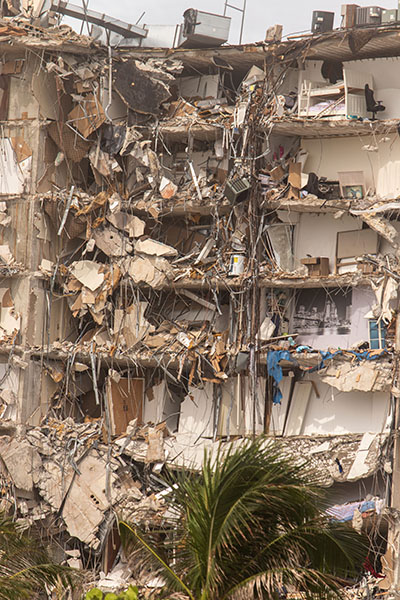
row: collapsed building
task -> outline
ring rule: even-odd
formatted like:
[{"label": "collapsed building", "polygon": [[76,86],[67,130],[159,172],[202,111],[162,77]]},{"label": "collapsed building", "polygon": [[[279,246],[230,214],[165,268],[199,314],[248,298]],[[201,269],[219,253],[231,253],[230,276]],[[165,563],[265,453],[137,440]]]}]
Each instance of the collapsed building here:
[{"label": "collapsed building", "polygon": [[148,48],[128,36],[117,49],[53,23],[43,26],[24,4],[22,13],[6,2],[0,27],[1,62],[0,249],[0,408],[1,506],[19,519],[41,526],[58,557],[73,566],[97,566],[107,575],[119,558],[116,514],[139,524],[160,521],[167,504],[160,474],[165,466],[200,465],[205,448],[263,433],[280,440],[288,452],[302,455],[317,471],[321,485],[330,489],[333,516],[369,532],[371,577],[382,571],[381,589],[399,590],[399,383],[398,379],[400,246],[400,83],[399,27],[396,23],[364,28],[351,27],[280,41],[279,27],[270,29],[265,42],[237,46]]}]

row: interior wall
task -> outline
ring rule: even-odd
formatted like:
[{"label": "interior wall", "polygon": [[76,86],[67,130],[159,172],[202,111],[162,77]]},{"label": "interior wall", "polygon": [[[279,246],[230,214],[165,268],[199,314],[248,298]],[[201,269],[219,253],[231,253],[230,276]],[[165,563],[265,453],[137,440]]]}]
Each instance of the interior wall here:
[{"label": "interior wall", "polygon": [[296,267],[300,266],[300,259],[309,256],[328,257],[329,261],[330,273],[334,272],[335,264],[337,233],[343,231],[358,230],[362,228],[362,221],[358,218],[345,215],[336,220],[332,214],[312,213],[301,213],[298,225],[295,226],[294,244],[294,248],[296,260]]},{"label": "interior wall", "polygon": [[[337,138],[313,139],[302,139],[301,147],[309,154],[304,169],[305,173],[315,172],[319,177],[326,177],[332,180],[338,180],[338,171],[364,171],[365,191],[370,190],[372,194],[377,190],[379,195],[384,196],[384,182],[379,182],[379,171],[391,162],[396,164],[400,159],[400,136],[396,134],[389,134],[384,136],[369,135],[360,137]],[[400,174],[395,170],[390,187],[392,192],[400,190]],[[368,151],[362,147],[376,148],[376,151]],[[381,176],[386,177],[382,171]],[[396,197],[396,192],[392,195]]]},{"label": "interior wall", "polygon": [[[299,434],[304,435],[339,435],[351,433],[362,433],[369,432],[378,433],[389,428],[390,424],[390,394],[383,392],[366,393],[357,391],[342,392],[322,382],[317,375],[306,375],[302,381],[310,381],[314,382],[308,402],[299,417],[300,421]],[[270,434],[280,435],[287,430],[287,417],[290,388],[293,378],[285,375],[280,385],[283,397],[281,403],[272,406]],[[291,398],[291,406],[296,402],[296,387]]]},{"label": "interior wall", "polygon": [[[337,434],[375,432],[380,432],[386,428],[390,405],[390,394],[383,392],[368,393],[355,391],[345,393],[321,382],[318,376],[308,376],[306,380],[314,381],[316,387],[312,391],[305,414],[302,430],[303,435],[329,434]],[[316,396],[316,388],[320,397]]]},{"label": "interior wall", "polygon": [[345,64],[352,68],[372,74],[374,89],[374,97],[376,101],[381,100],[386,109],[384,112],[379,113],[379,118],[385,119],[400,118],[400,57],[391,57],[389,58],[381,58],[353,61]]}]

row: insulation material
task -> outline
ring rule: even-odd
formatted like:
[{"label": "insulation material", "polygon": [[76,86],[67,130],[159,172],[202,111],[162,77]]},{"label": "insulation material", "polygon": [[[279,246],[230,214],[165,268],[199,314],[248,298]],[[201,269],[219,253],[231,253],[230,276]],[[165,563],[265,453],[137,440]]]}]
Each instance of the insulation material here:
[{"label": "insulation material", "polygon": [[189,387],[189,392],[181,406],[178,430],[180,434],[186,434],[191,433],[197,436],[205,438],[213,438],[213,417],[214,413],[213,392],[213,384],[209,382],[205,382],[204,388]]},{"label": "insulation material", "polygon": [[81,134],[84,138],[88,138],[90,134],[100,127],[106,120],[106,116],[99,100],[92,94],[87,94],[73,110],[68,115],[68,120]]},{"label": "insulation material", "polygon": [[132,252],[133,251],[133,247],[125,236],[119,232],[106,229],[101,231],[97,229],[93,233],[93,238],[95,241],[97,247],[109,257],[121,257]]},{"label": "insulation material", "polygon": [[388,277],[381,283],[377,285],[373,280],[371,284],[375,292],[377,303],[372,310],[375,317],[383,320],[387,325],[391,321],[395,310],[397,306],[398,288],[398,282],[396,282],[394,278]]},{"label": "insulation material", "polygon": [[166,281],[169,275],[172,275],[172,269],[168,261],[163,258],[144,256],[138,256],[124,261],[124,267],[129,274],[135,284],[142,283],[146,283],[154,288],[161,287]]},{"label": "insulation material", "polygon": [[157,241],[149,239],[140,240],[135,243],[135,252],[152,256],[167,257],[175,257],[178,253],[176,249],[172,247]]},{"label": "insulation material", "polygon": [[141,424],[143,420],[143,406],[144,380],[140,378],[122,378],[117,382],[108,376],[106,383],[106,391],[108,404],[110,413],[111,431],[112,435],[119,435],[125,432],[130,421],[136,419],[137,423]]},{"label": "insulation material", "polygon": [[115,212],[107,215],[107,220],[115,227],[120,230],[124,231],[128,234],[130,238],[136,238],[140,237],[144,234],[145,226],[145,222],[141,219],[133,215],[128,214],[123,212]]},{"label": "insulation material", "polygon": [[126,346],[129,348],[134,346],[139,341],[148,333],[154,332],[155,328],[145,319],[144,315],[149,303],[144,301],[135,303],[125,309],[116,309],[114,315],[114,333],[117,342],[120,336],[124,338]]},{"label": "insulation material", "polygon": [[71,273],[79,282],[90,290],[94,291],[100,287],[104,281],[104,273],[100,271],[101,265],[92,261],[85,260],[83,261],[78,261],[73,264],[70,269]]}]

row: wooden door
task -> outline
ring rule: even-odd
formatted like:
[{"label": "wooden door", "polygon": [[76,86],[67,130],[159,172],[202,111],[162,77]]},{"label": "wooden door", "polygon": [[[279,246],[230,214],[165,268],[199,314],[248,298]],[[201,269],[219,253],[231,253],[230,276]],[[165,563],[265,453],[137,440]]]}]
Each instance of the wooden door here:
[{"label": "wooden door", "polygon": [[122,378],[117,382],[108,377],[106,386],[107,392],[107,399],[110,412],[111,431],[112,435],[119,435],[125,432],[130,421],[136,419],[139,426],[143,423],[143,406],[144,384],[144,379],[140,378]]}]

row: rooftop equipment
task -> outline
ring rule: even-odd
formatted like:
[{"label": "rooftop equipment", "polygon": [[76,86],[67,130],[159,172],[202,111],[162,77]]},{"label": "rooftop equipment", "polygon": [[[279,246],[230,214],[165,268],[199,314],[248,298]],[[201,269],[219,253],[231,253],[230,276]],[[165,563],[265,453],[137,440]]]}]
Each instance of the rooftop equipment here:
[{"label": "rooftop equipment", "polygon": [[398,20],[398,10],[396,9],[386,9],[382,11],[382,23],[385,24],[396,23]]},{"label": "rooftop equipment", "polygon": [[356,25],[356,11],[359,5],[355,4],[346,4],[341,6],[341,16],[342,18],[341,27],[345,29],[352,28]]},{"label": "rooftop equipment", "polygon": [[218,46],[228,41],[231,19],[230,17],[223,16],[197,10],[189,7],[184,13],[184,21],[182,35],[184,40],[181,44],[182,47],[196,48],[199,47],[213,47]]},{"label": "rooftop equipment", "polygon": [[312,21],[311,32],[316,34],[331,31],[333,30],[334,19],[335,13],[331,12],[321,11],[313,11],[313,16]]},{"label": "rooftop equipment", "polygon": [[382,16],[382,8],[377,6],[369,6],[365,7],[358,7],[356,11],[356,26],[369,25],[380,25]]}]

